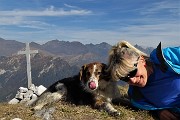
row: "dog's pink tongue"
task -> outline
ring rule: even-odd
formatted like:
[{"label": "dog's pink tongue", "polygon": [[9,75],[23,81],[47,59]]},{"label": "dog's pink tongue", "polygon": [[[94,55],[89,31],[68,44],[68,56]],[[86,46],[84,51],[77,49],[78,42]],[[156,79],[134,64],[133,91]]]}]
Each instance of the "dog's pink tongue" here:
[{"label": "dog's pink tongue", "polygon": [[93,90],[96,88],[96,85],[94,81],[93,81],[89,83],[89,88]]}]

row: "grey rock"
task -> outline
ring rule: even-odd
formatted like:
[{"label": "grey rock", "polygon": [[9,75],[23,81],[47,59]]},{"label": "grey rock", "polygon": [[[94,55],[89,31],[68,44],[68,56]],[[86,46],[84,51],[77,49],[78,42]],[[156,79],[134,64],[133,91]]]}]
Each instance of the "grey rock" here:
[{"label": "grey rock", "polygon": [[18,99],[14,98],[7,103],[9,104],[16,104],[20,102]]}]

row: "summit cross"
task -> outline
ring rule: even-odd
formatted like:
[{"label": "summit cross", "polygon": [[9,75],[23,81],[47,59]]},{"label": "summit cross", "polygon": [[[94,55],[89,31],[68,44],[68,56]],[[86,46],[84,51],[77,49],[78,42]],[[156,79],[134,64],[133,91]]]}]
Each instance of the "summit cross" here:
[{"label": "summit cross", "polygon": [[23,51],[19,51],[18,54],[25,54],[26,56],[27,66],[27,70],[28,84],[28,88],[30,88],[32,84],[31,70],[31,65],[30,58],[30,54],[37,53],[38,53],[38,50],[30,50],[29,43],[26,43],[26,49]]}]

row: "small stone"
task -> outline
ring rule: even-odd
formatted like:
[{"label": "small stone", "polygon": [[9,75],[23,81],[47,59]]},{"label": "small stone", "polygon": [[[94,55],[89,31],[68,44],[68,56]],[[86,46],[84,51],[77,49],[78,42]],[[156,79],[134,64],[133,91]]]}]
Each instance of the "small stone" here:
[{"label": "small stone", "polygon": [[17,99],[23,100],[21,99],[25,98],[23,97],[25,93],[22,93],[18,91],[15,97]]},{"label": "small stone", "polygon": [[20,94],[21,93],[25,93],[29,90],[27,88],[21,87],[19,89]]},{"label": "small stone", "polygon": [[14,98],[7,103],[9,104],[16,104],[20,102],[18,99]]},{"label": "small stone", "polygon": [[37,89],[37,93],[36,93],[39,97],[47,88],[42,85],[40,85]]}]

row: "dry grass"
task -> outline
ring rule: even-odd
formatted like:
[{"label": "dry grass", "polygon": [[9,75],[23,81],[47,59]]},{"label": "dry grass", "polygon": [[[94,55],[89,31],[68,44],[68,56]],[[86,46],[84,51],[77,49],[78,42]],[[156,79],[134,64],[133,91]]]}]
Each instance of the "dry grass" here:
[{"label": "dry grass", "polygon": [[[65,103],[56,103],[51,106],[55,108],[55,112],[53,114],[53,118],[56,120],[155,120],[151,114],[149,112],[140,110],[134,110],[128,107],[116,105],[115,108],[121,112],[121,115],[118,117],[109,116],[106,112],[93,109],[91,107],[87,106],[76,106],[71,104]],[[36,116],[32,110],[28,107],[24,107],[24,106],[20,104],[12,105],[5,103],[0,103],[0,120],[11,120],[14,118],[20,118],[23,120],[42,120],[42,118]],[[127,87],[120,87],[121,92],[125,94],[123,95],[126,95]]]}]

